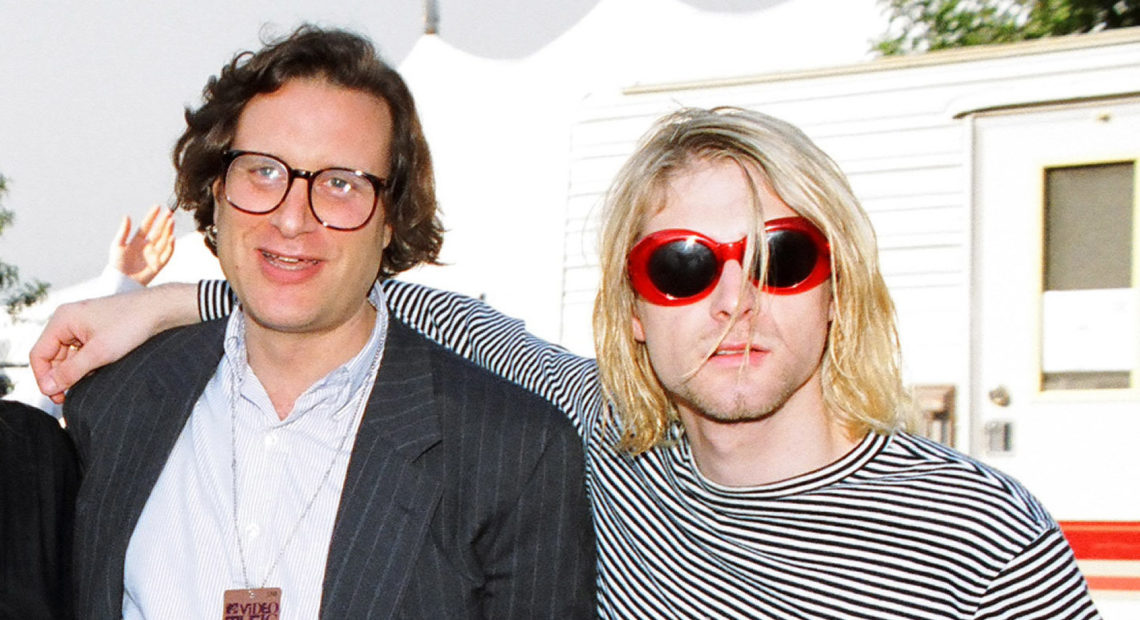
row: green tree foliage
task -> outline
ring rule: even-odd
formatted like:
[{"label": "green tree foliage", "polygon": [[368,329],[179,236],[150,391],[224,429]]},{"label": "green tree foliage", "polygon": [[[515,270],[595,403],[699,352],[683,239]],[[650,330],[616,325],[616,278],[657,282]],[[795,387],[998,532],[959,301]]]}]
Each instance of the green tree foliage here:
[{"label": "green tree foliage", "polygon": [[[9,314],[13,317],[25,308],[39,301],[46,293],[48,287],[46,283],[36,280],[29,282],[21,282],[19,276],[18,269],[13,265],[0,261],[0,300],[6,307]],[[0,234],[14,222],[14,213],[0,205]],[[0,199],[6,191],[6,179],[0,174]]]},{"label": "green tree foliage", "polygon": [[981,44],[1004,43],[1053,36],[1089,32],[1140,25],[1140,0],[879,0],[890,20],[889,31],[873,42],[873,49],[886,56],[916,53]]}]

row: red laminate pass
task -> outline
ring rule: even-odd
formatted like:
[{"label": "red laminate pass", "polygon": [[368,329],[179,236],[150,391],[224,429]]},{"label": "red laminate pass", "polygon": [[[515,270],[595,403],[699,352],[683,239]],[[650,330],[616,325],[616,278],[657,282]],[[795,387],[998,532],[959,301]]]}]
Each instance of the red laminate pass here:
[{"label": "red laminate pass", "polygon": [[279,620],[280,615],[281,593],[281,588],[256,588],[248,589],[228,590],[224,592],[224,607],[223,620]]}]

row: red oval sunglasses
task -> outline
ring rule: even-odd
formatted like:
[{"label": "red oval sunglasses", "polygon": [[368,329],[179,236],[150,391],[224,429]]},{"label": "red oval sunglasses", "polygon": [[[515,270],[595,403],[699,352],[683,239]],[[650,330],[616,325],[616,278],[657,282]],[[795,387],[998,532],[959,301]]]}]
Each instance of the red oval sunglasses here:
[{"label": "red oval sunglasses", "polygon": [[[645,300],[656,305],[674,306],[693,303],[709,295],[719,280],[724,263],[731,260],[743,265],[747,238],[725,243],[718,242],[699,232],[682,229],[667,229],[650,234],[637,243],[628,255],[627,268],[633,289]],[[813,288],[830,277],[830,249],[827,240],[815,226],[803,217],[785,217],[765,222],[765,233],[768,255],[764,292],[779,295],[796,294]],[[756,257],[750,277],[755,285],[760,281],[760,259]]]}]

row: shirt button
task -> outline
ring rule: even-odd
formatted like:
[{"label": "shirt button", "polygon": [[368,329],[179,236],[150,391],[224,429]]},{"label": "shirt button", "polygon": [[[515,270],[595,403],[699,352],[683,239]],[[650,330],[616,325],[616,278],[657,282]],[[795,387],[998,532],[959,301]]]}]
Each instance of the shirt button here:
[{"label": "shirt button", "polygon": [[276,446],[279,442],[278,435],[276,431],[265,434],[263,441],[263,445],[267,448],[272,448]]},{"label": "shirt button", "polygon": [[250,523],[246,528],[246,538],[251,540],[259,537],[261,531],[260,526],[256,523]]}]

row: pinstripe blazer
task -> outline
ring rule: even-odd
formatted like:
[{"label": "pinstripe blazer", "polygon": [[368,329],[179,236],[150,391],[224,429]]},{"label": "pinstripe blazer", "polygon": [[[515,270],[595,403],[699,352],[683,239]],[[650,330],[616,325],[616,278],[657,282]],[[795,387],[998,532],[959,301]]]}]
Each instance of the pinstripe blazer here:
[{"label": "pinstripe blazer", "polygon": [[[565,417],[544,401],[437,347],[392,318],[383,360],[355,441],[336,518],[323,584],[321,616],[329,618],[573,618],[594,616],[594,540],[584,482],[581,441]],[[76,608],[79,619],[121,617],[125,553],[136,522],[176,440],[221,357],[225,322],[219,320],[163,332],[117,363],[86,378],[70,392],[64,414],[79,451],[85,474],[77,503],[75,553]]]}]

